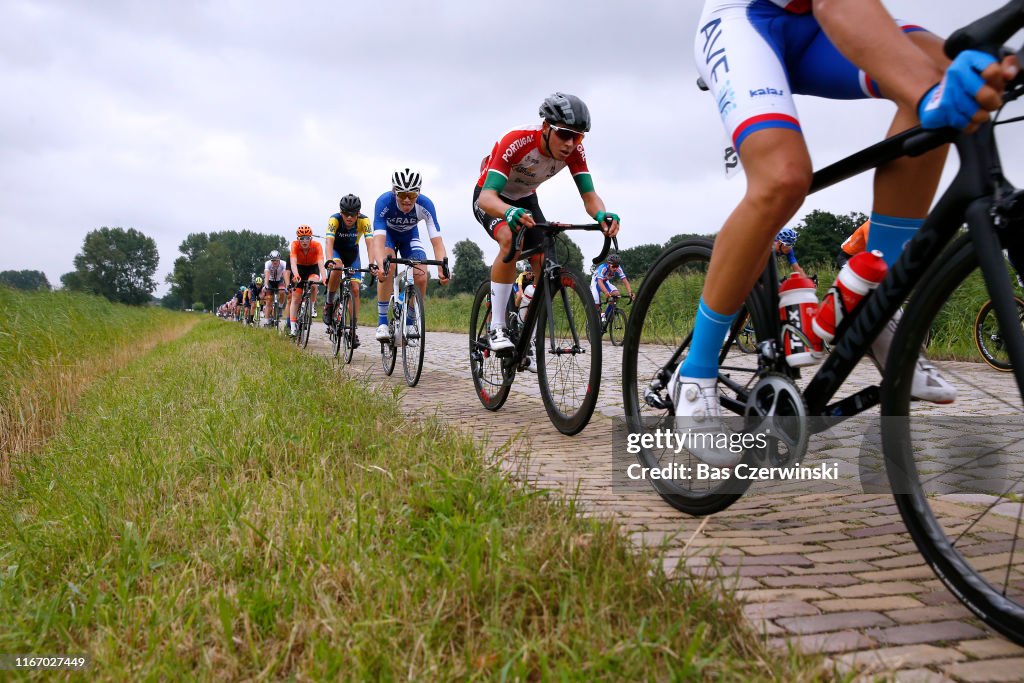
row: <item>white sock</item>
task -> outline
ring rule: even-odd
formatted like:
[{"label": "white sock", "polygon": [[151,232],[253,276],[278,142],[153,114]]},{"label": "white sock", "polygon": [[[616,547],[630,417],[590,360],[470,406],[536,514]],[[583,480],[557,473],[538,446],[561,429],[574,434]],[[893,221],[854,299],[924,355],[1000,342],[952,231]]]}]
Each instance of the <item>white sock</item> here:
[{"label": "white sock", "polygon": [[491,280],[491,295],[492,317],[490,326],[493,331],[505,327],[505,319],[507,311],[507,304],[513,287],[513,283],[498,283]]}]

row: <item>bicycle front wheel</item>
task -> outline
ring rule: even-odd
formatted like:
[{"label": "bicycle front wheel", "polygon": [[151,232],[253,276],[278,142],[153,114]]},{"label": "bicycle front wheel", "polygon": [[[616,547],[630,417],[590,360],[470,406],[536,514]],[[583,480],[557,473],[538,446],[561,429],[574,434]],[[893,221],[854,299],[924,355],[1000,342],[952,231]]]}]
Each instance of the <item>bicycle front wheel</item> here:
[{"label": "bicycle front wheel", "polygon": [[619,346],[623,343],[625,332],[627,317],[625,311],[615,308],[612,312],[612,317],[608,324],[608,328],[610,340],[613,346]]},{"label": "bicycle front wheel", "polygon": [[561,274],[547,280],[546,288],[551,301],[552,319],[548,321],[546,306],[540,308],[537,322],[536,337],[536,359],[541,396],[550,420],[559,431],[567,435],[575,435],[586,427],[594,411],[600,389],[602,354],[600,318],[588,287],[584,286],[578,276],[566,269],[562,269]]},{"label": "bicycle front wheel", "polygon": [[[628,429],[637,434],[656,424],[673,427],[673,411],[665,388],[689,349],[695,318],[711,256],[711,241],[695,239],[680,243],[662,254],[649,271],[632,306],[624,340],[622,362],[623,398]],[[741,497],[751,483],[748,479],[731,477],[723,480],[694,478],[650,479],[652,486],[672,506],[691,515],[703,516],[724,510]],[[733,342],[744,324],[738,315],[719,355],[721,398],[742,406],[746,399],[744,392],[753,387],[759,376],[757,359],[732,350]],[[679,465],[677,471],[695,471],[702,461],[687,450],[641,448],[637,456],[642,467],[663,468]]]},{"label": "bicycle front wheel", "polygon": [[388,323],[390,335],[389,339],[381,343],[381,360],[382,368],[386,375],[390,376],[393,372],[395,367],[397,356],[396,337],[398,333],[396,322],[400,310],[392,299],[388,307]]},{"label": "bicycle front wheel", "polygon": [[413,387],[418,383],[421,373],[425,350],[425,330],[423,297],[419,289],[414,286],[407,288],[405,318],[403,322],[405,328],[404,343],[402,347],[403,363],[403,370],[408,386]]},{"label": "bicycle front wheel", "polygon": [[490,349],[489,336],[491,317],[490,280],[481,283],[478,288],[472,305],[469,335],[469,354],[471,373],[476,395],[487,410],[495,411],[501,408],[507,399],[515,373],[515,366],[504,357],[500,357]]},{"label": "bicycle front wheel", "polygon": [[[1008,372],[1012,370],[1002,334],[999,328],[991,300],[988,300],[979,311],[975,323],[975,342],[978,350],[984,361],[994,369],[1004,372]],[[1018,313],[1017,317],[1024,328],[1024,301],[1016,297],[1016,302]]]},{"label": "bicycle front wheel", "polygon": [[300,347],[307,348],[312,325],[312,311],[313,303],[308,300],[303,303],[303,308],[300,312],[301,317],[299,339]]},{"label": "bicycle front wheel", "polygon": [[342,338],[344,362],[349,365],[353,357],[356,336],[357,332],[356,327],[357,322],[355,312],[356,296],[349,294],[344,297],[344,305],[339,322],[338,335]]},{"label": "bicycle front wheel", "polygon": [[1016,643],[1024,644],[1024,491],[1021,474],[1023,419],[1020,386],[1024,379],[1024,368],[1012,368],[1010,373],[982,377],[968,364],[941,364],[942,376],[957,388],[957,401],[950,409],[912,400],[914,373],[925,336],[931,331],[931,342],[926,351],[929,361],[940,358],[967,359],[972,355],[972,329],[961,313],[976,308],[988,297],[969,236],[962,237],[929,268],[909,302],[892,342],[881,391],[882,441],[886,470],[900,513],[923,558],[955,596],[986,623]]}]

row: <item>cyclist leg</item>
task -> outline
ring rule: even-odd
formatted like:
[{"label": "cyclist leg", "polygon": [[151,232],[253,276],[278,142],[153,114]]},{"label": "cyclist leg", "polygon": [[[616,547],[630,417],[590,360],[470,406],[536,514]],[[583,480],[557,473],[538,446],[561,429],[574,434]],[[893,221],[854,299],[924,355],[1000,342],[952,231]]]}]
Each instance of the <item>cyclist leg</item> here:
[{"label": "cyclist leg", "polygon": [[[393,289],[393,274],[390,270],[387,274],[383,274],[377,286],[378,325],[375,336],[378,341],[387,341],[390,337],[387,321],[388,308]],[[394,233],[388,230],[383,230],[375,233],[374,238],[377,244],[378,254],[383,254],[384,258],[394,258],[396,254],[395,248]],[[392,263],[391,268],[398,267]]]}]

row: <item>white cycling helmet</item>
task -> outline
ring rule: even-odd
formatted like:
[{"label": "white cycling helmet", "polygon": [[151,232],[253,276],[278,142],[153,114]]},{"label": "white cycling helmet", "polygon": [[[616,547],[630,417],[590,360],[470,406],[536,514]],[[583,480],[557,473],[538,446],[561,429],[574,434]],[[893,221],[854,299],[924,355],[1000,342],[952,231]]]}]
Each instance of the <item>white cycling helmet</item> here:
[{"label": "white cycling helmet", "polygon": [[395,171],[392,177],[392,183],[394,191],[399,192],[419,192],[422,185],[422,180],[420,174],[406,167],[404,170]]}]

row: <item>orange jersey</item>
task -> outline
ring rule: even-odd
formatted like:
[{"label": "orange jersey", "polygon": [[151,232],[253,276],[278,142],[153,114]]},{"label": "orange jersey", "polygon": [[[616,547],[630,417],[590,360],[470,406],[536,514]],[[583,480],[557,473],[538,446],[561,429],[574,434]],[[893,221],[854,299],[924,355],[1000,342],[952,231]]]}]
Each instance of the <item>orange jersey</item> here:
[{"label": "orange jersey", "polygon": [[318,241],[311,241],[308,251],[303,251],[299,241],[296,240],[291,243],[290,252],[291,262],[297,265],[307,266],[318,265],[324,262],[324,254],[322,246]]},{"label": "orange jersey", "polygon": [[858,227],[856,231],[841,245],[842,250],[849,255],[852,256],[865,250],[868,239],[870,225],[870,221],[865,221],[862,225]]}]

